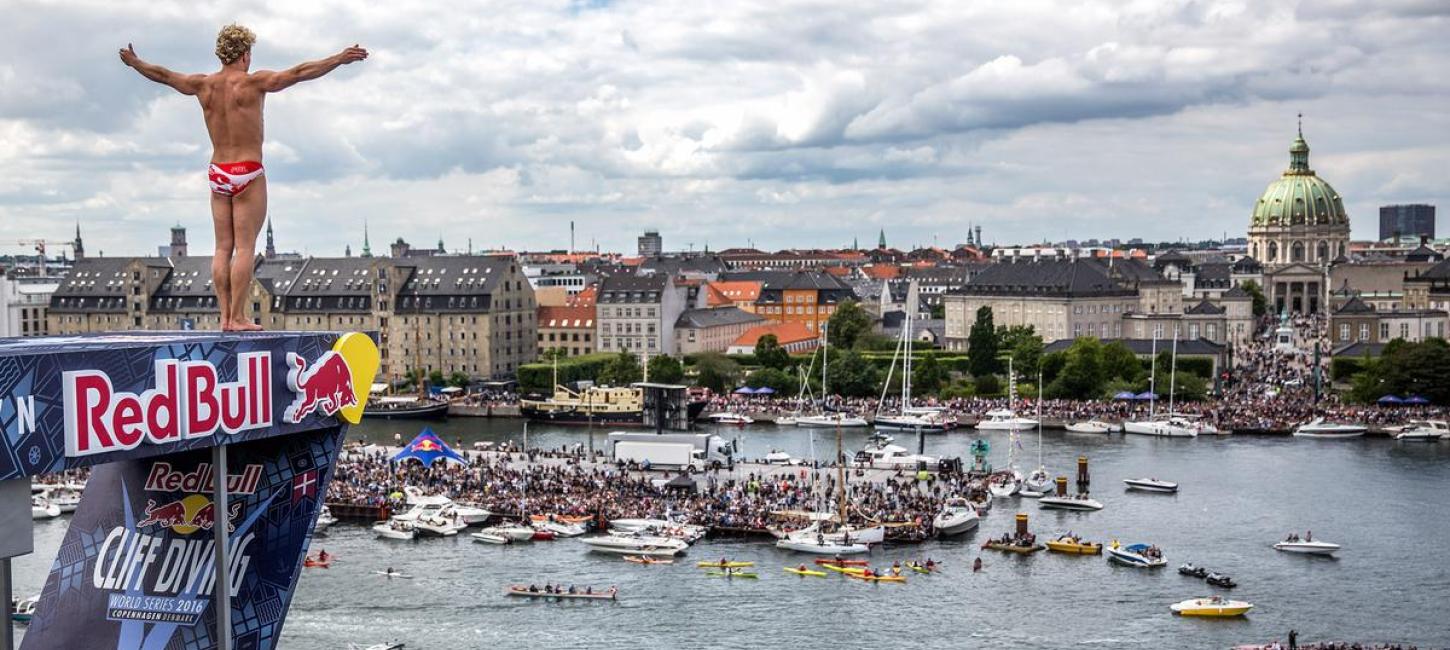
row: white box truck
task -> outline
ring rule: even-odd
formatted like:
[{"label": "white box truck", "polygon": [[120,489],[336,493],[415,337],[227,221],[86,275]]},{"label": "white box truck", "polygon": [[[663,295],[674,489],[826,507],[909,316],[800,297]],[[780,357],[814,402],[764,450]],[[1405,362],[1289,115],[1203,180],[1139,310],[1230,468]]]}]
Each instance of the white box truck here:
[{"label": "white box truck", "polygon": [[697,458],[695,446],[688,443],[619,441],[614,444],[614,462],[634,462],[640,465],[648,464],[650,468],[669,469],[683,469],[688,467],[698,470],[703,469],[703,462]]}]

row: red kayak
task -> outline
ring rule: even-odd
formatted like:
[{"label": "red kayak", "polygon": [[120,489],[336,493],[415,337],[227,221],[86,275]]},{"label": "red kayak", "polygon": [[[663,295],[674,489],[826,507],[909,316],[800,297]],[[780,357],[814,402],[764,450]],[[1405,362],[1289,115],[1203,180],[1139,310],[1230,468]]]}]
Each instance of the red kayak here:
[{"label": "red kayak", "polygon": [[551,541],[557,537],[553,532],[541,530],[537,530],[532,536],[532,540],[537,541]]},{"label": "red kayak", "polygon": [[866,560],[854,560],[844,559],[838,560],[821,558],[814,561],[818,565],[824,565],[829,564],[839,566],[869,566],[870,562]]}]

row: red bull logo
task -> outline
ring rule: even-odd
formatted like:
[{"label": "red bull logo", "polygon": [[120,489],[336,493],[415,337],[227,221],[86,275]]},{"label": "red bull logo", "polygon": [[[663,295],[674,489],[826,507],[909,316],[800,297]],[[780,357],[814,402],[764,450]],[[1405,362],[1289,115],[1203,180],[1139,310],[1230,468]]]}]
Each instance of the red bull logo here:
[{"label": "red bull logo", "polygon": [[440,451],[441,449],[439,444],[430,439],[424,439],[413,445],[413,451]]},{"label": "red bull logo", "polygon": [[293,424],[299,423],[310,414],[318,412],[326,416],[336,415],[340,410],[358,403],[352,380],[352,374],[347,362],[342,355],[335,351],[329,351],[321,356],[316,363],[309,366],[305,358],[296,353],[288,353],[288,386],[296,395],[295,401],[284,411],[284,421]]},{"label": "red bull logo", "polygon": [[[215,525],[215,504],[204,495],[194,494],[165,504],[159,504],[154,500],[148,499],[142,518],[134,525],[137,530],[152,526],[170,529],[179,534],[188,535],[197,531],[210,531]],[[242,502],[233,502],[228,509],[227,531],[232,533],[235,529],[234,521],[241,514]]]},{"label": "red bull logo", "polygon": [[267,351],[237,355],[237,380],[229,382],[220,382],[218,368],[209,361],[160,360],[155,363],[154,387],[138,394],[115,390],[108,374],[96,370],[67,371],[63,373],[66,455],[72,457],[134,449],[142,443],[161,444],[209,436],[220,430],[230,434],[272,426],[271,357]]}]

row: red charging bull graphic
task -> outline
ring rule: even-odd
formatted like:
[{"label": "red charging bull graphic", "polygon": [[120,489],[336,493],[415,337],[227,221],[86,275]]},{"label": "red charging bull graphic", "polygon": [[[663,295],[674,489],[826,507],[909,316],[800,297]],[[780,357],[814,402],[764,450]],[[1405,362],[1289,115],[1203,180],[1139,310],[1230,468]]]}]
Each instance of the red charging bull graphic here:
[{"label": "red charging bull graphic", "polygon": [[336,415],[341,409],[358,404],[353,386],[351,370],[342,355],[335,351],[329,351],[322,355],[317,362],[309,366],[305,358],[294,352],[288,352],[288,362],[291,367],[288,374],[288,386],[296,395],[296,399],[284,412],[284,422],[296,424],[315,411],[327,416]]},{"label": "red charging bull graphic", "polygon": [[[143,516],[134,527],[138,531],[150,526],[165,528],[184,535],[199,531],[210,531],[216,523],[215,504],[204,495],[195,494],[161,505],[149,498],[143,512]],[[229,532],[235,532],[235,521],[241,513],[242,503],[238,501],[229,504],[227,522]]]}]

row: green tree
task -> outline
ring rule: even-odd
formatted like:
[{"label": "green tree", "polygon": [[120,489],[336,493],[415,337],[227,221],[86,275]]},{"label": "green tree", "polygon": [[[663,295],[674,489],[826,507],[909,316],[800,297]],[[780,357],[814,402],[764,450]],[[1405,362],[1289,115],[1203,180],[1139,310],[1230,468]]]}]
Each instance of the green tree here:
[{"label": "green tree", "polygon": [[470,381],[469,375],[460,371],[455,371],[448,377],[447,381],[448,385],[461,388],[466,387]]},{"label": "green tree", "polygon": [[1268,302],[1266,297],[1258,283],[1253,280],[1247,280],[1240,286],[1244,291],[1250,294],[1252,301],[1252,312],[1255,318],[1264,316],[1267,312],[1268,308]]},{"label": "green tree", "polygon": [[[1207,382],[1197,374],[1181,371],[1173,374],[1172,393],[1176,401],[1198,401],[1204,399],[1207,393]],[[1163,389],[1169,388],[1169,384],[1159,384]],[[1163,390],[1164,394],[1169,391]]]},{"label": "green tree", "polygon": [[935,319],[945,319],[945,308],[944,304],[935,304],[929,306],[930,314],[930,318]]},{"label": "green tree", "polygon": [[775,391],[776,396],[793,396],[798,388],[794,379],[784,370],[773,368],[761,368],[749,374],[744,381],[746,385],[756,389],[767,387]]},{"label": "green tree", "polygon": [[1058,352],[1047,353],[1041,356],[1041,369],[1044,382],[1050,385],[1060,374],[1062,370],[1066,365],[1068,360],[1066,351],[1056,351]]},{"label": "green tree", "polygon": [[1113,341],[1104,345],[1102,349],[1102,365],[1105,376],[1110,380],[1119,380],[1131,384],[1136,384],[1144,374],[1143,364],[1127,345],[1121,341]]},{"label": "green tree", "polygon": [[722,354],[714,352],[700,354],[696,361],[695,367],[697,374],[696,383],[700,386],[707,388],[716,393],[727,393],[735,388],[740,376],[740,367],[738,363]]},{"label": "green tree", "polygon": [[938,361],[936,353],[927,351],[920,360],[914,362],[912,377],[912,386],[914,394],[936,394],[946,382],[948,377],[945,367]]},{"label": "green tree", "polygon": [[677,383],[683,380],[684,376],[683,366],[679,360],[671,356],[662,354],[649,359],[648,366],[648,377],[651,382],[666,383]]},{"label": "green tree", "polygon": [[428,374],[428,381],[431,387],[441,387],[445,385],[445,377],[442,371],[435,369]]},{"label": "green tree", "polygon": [[828,321],[827,334],[830,345],[842,349],[848,349],[853,348],[860,337],[870,332],[873,326],[873,319],[855,300],[846,300],[838,305]]},{"label": "green tree", "polygon": [[778,337],[773,334],[766,334],[758,339],[754,349],[755,361],[764,368],[781,370],[787,368],[791,361],[788,351],[779,344]]},{"label": "green tree", "polygon": [[1047,390],[1047,395],[1056,398],[1083,399],[1093,399],[1102,397],[1106,382],[1102,361],[1102,344],[1098,339],[1091,337],[1079,337],[1067,351],[1067,363]]},{"label": "green tree", "polygon": [[880,387],[881,375],[876,365],[870,362],[857,352],[852,350],[846,350],[838,354],[833,351],[831,360],[827,372],[831,393],[850,397],[868,397],[876,394]]},{"label": "green tree", "polygon": [[626,351],[621,351],[610,359],[601,370],[597,379],[599,383],[612,386],[627,386],[642,379],[642,370],[638,359],[633,353]]},{"label": "green tree", "polygon": [[1010,354],[1014,372],[1035,382],[1044,348],[1042,338],[1036,334],[1032,326],[998,327],[998,337],[1000,348]]},{"label": "green tree", "polygon": [[1405,397],[1418,395],[1437,405],[1450,405],[1450,374],[1444,371],[1450,367],[1450,344],[1437,338],[1418,343],[1395,339],[1385,346],[1380,359],[1366,363],[1364,370],[1355,376],[1350,397],[1357,402],[1371,403],[1387,393]]},{"label": "green tree", "polygon": [[1003,390],[1001,380],[994,374],[986,374],[973,377],[973,394],[983,397],[993,397],[999,395]]},{"label": "green tree", "polygon": [[968,344],[969,371],[974,377],[997,373],[999,368],[999,362],[997,358],[998,346],[997,334],[993,324],[993,314],[990,307],[983,306],[977,310],[975,322],[969,331]]}]

